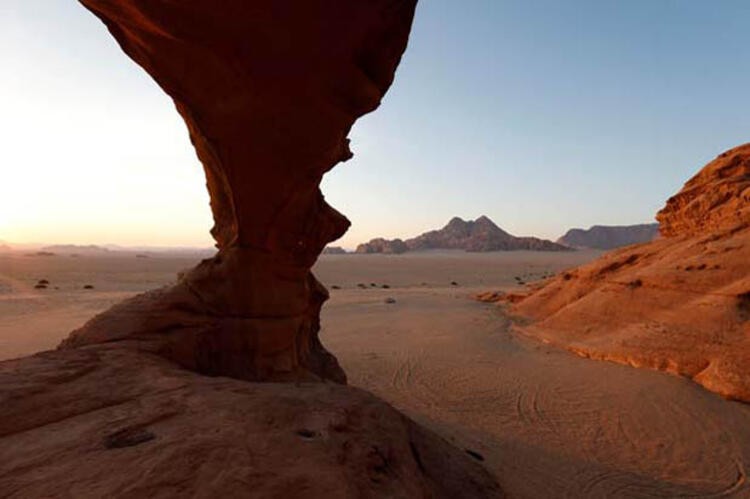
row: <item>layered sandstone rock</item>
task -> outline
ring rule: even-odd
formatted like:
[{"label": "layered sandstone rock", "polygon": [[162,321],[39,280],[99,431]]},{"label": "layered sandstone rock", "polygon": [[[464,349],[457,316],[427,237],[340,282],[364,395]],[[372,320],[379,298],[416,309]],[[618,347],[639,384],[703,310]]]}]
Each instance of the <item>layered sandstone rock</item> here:
[{"label": "layered sandstone rock", "polygon": [[356,118],[375,109],[390,85],[407,41],[416,0],[250,2],[243,0],[193,0],[182,2],[159,0],[81,0],[105,24],[127,54],[169,94],[186,123],[198,155],[204,166],[215,224],[212,230],[220,252],[185,275],[175,287],[139,296],[100,315],[70,336],[61,348],[113,341],[159,354],[197,371],[255,380],[326,379],[345,382],[345,374],[318,341],[319,311],[328,294],[309,270],[327,243],[341,236],[349,226],[348,220],[326,203],[318,186],[324,173],[352,156],[347,135]]},{"label": "layered sandstone rock", "polygon": [[726,152],[710,163],[670,200],[658,216],[664,237],[653,242],[612,251],[595,262],[559,275],[515,304],[512,312],[533,319],[533,323],[523,328],[527,333],[585,356],[663,370],[689,377],[708,388],[727,397],[750,402],[750,192],[750,144]]},{"label": "layered sandstone rock", "polygon": [[660,223],[660,231],[665,236],[698,236],[728,229],[740,230],[748,225],[750,218],[750,144],[744,144],[721,154],[686,183],[682,190],[667,201],[666,205],[657,215],[657,219]]}]

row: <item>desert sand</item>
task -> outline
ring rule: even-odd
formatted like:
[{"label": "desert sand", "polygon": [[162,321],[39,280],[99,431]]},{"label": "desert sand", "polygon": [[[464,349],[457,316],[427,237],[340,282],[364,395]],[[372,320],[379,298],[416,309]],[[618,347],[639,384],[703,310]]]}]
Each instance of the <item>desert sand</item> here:
[{"label": "desert sand", "polygon": [[[32,252],[19,252],[0,254],[0,359],[14,358],[53,348],[71,331],[80,326],[94,315],[135,294],[173,283],[177,280],[177,273],[194,266],[199,258],[186,256],[164,256],[148,258],[137,258],[135,252],[100,256],[84,256],[72,257],[68,255],[44,256],[29,256]],[[34,289],[40,280],[50,281],[46,289]],[[83,289],[88,285],[94,289]]]},{"label": "desert sand", "polygon": [[[472,300],[474,294],[489,287],[513,292],[524,288],[515,277],[531,282],[597,258],[600,252],[506,252],[479,254],[459,252],[430,252],[399,255],[323,255],[313,270],[331,291],[331,300],[323,307],[321,340],[338,358],[352,386],[372,392],[424,426],[449,439],[455,446],[475,454],[511,497],[640,497],[674,495],[704,496],[741,495],[746,493],[744,462],[750,459],[750,409],[743,404],[727,401],[682,378],[658,372],[587,360],[513,333],[504,309]],[[0,357],[8,358],[57,345],[70,331],[114,301],[175,280],[175,273],[197,262],[188,258],[155,258],[144,260],[125,255],[99,258],[5,257],[1,259],[3,288]],[[33,290],[33,284],[44,277],[50,281],[50,290]],[[318,399],[336,399],[336,394],[317,395]],[[84,293],[86,282],[96,287]]]}]

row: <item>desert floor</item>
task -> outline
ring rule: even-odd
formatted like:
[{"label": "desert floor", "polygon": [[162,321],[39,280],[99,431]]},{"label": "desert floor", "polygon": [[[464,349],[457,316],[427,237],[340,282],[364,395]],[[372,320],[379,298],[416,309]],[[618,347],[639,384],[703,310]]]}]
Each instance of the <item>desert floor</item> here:
[{"label": "desert floor", "polygon": [[[523,289],[515,277],[528,282],[595,258],[595,252],[555,253],[516,252],[481,254],[443,252],[400,255],[329,255],[322,257],[315,270],[320,280],[331,289],[331,300],[324,306],[322,341],[339,358],[352,384],[371,391],[469,451],[495,474],[511,497],[750,497],[745,475],[745,462],[750,462],[750,406],[724,400],[686,380],[666,374],[578,358],[511,333],[509,319],[499,307],[475,302],[469,298],[474,291]],[[177,272],[195,265],[195,258],[165,256],[139,259],[133,255],[72,257],[0,256],[0,360],[54,347],[69,332],[97,312],[134,293],[172,282]],[[51,281],[47,290],[33,289],[39,279]]]}]

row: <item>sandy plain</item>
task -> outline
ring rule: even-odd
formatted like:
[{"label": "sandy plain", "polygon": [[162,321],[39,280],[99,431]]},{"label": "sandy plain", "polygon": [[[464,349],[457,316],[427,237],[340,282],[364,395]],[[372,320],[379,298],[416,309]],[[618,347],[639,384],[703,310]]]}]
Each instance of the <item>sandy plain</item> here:
[{"label": "sandy plain", "polygon": [[[750,407],[725,400],[684,379],[662,373],[583,359],[512,333],[511,320],[499,307],[476,302],[470,298],[477,291],[522,289],[516,278],[528,283],[598,257],[598,252],[551,253],[525,252],[470,254],[459,252],[428,252],[402,255],[325,255],[314,270],[331,292],[331,299],[323,308],[321,341],[338,357],[349,377],[349,383],[377,394],[419,422],[428,425],[482,461],[512,497],[750,497],[744,464],[750,461]],[[165,255],[138,259],[133,254],[69,257],[0,255],[0,360],[55,347],[68,333],[96,313],[127,296],[173,282],[178,272],[195,264],[198,257]],[[41,278],[51,282],[46,290],[33,288]]]}]

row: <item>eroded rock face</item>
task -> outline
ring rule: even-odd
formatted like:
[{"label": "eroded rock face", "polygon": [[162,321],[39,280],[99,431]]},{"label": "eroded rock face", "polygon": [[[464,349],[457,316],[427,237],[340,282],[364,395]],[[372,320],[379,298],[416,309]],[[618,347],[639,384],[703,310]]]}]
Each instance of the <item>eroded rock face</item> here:
[{"label": "eroded rock face", "polygon": [[514,313],[534,319],[533,323],[523,328],[527,333],[564,347],[583,356],[662,370],[685,376],[726,397],[750,402],[750,199],[748,191],[750,168],[750,146],[746,145],[728,151],[702,169],[659,213],[663,237],[652,242],[616,250],[589,264],[561,274],[525,297],[512,296]]},{"label": "eroded rock face", "polygon": [[80,0],[105,23],[126,53],[147,71],[174,100],[205,169],[215,224],[212,233],[220,250],[215,258],[204,262],[172,288],[139,296],[93,319],[62,344],[63,349],[112,340],[159,353],[191,369],[255,380],[326,379],[345,382],[345,374],[318,341],[319,311],[328,294],[309,270],[327,243],[340,237],[350,225],[347,219],[326,203],[318,187],[324,173],[352,156],[347,135],[356,118],[375,109],[391,83],[408,38],[416,0],[309,0],[290,2],[259,2],[238,0],[194,0],[179,2],[160,0]]},{"label": "eroded rock face", "polygon": [[670,237],[682,235],[687,236],[705,235],[720,230],[746,227],[750,220],[750,144],[744,144],[721,154],[686,183],[682,190],[667,201],[666,205],[657,215],[662,235]]}]

